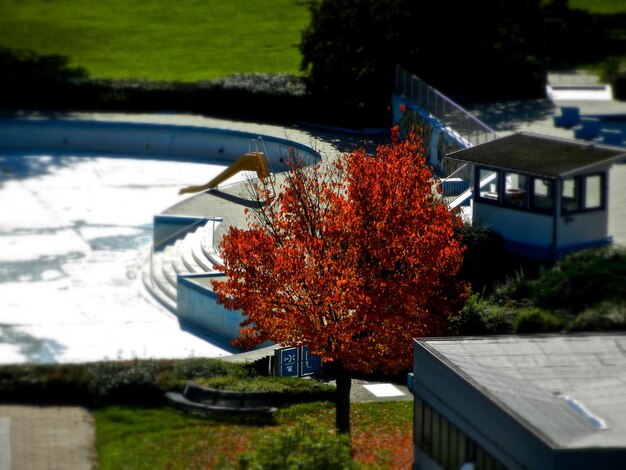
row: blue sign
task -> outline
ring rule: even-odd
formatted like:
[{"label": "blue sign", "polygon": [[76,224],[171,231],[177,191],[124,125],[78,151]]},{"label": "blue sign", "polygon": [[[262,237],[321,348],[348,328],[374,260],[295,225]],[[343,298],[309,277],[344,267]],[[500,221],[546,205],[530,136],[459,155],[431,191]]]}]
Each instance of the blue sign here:
[{"label": "blue sign", "polygon": [[321,369],[321,357],[318,355],[310,354],[310,350],[309,346],[301,347],[301,370],[300,375],[303,376],[311,375],[317,372]]},{"label": "blue sign", "polygon": [[279,375],[283,376],[294,377],[298,377],[298,348],[294,347],[278,349],[276,353],[278,357],[278,365]]},{"label": "blue sign", "polygon": [[321,369],[321,357],[318,355],[310,354],[310,348],[306,346],[304,347],[290,347],[275,350],[275,357],[276,371],[277,375],[291,377],[298,377],[311,375],[317,372]]}]

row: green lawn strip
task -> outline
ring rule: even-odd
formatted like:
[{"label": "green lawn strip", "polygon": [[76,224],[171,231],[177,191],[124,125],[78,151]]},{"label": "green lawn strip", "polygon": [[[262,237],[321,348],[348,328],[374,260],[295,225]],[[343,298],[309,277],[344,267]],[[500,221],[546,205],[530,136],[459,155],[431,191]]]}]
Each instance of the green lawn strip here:
[{"label": "green lawn strip", "polygon": [[413,461],[412,435],[413,401],[402,401],[400,402],[378,402],[355,404],[352,407],[353,436],[352,437],[353,451],[356,459],[361,462],[387,468],[408,468]]},{"label": "green lawn strip", "polygon": [[302,30],[309,22],[309,13],[305,6],[295,0],[234,0],[227,2],[216,0],[182,0],[173,3],[165,0],[111,0],[104,2],[89,0],[0,0],[0,47],[32,50],[40,54],[58,54],[70,58],[69,65],[83,67],[95,78],[134,78],[158,80],[194,81],[221,77],[236,73],[274,73],[279,72],[298,73],[300,54],[297,48]]},{"label": "green lawn strip", "polygon": [[[277,413],[274,424],[263,425],[250,421],[220,417],[200,417],[167,407],[151,408],[108,407],[95,410],[96,444],[100,469],[205,468],[228,468],[235,465],[241,452],[254,449],[270,439],[272,434],[290,428],[295,428],[302,419],[309,419],[333,433],[335,412],[333,402],[316,402],[283,407]],[[355,451],[356,459],[362,463],[379,467],[392,467],[400,455],[410,454],[412,402],[388,402],[384,403],[361,403],[353,405],[353,447],[358,447]],[[398,450],[398,445],[404,445],[405,449]]]},{"label": "green lawn strip", "polygon": [[333,392],[335,387],[313,380],[301,379],[288,377],[262,376],[241,378],[228,375],[205,378],[201,378],[194,380],[198,384],[209,388],[224,389],[235,391],[264,391],[273,392],[281,394],[310,393],[320,393]]},{"label": "green lawn strip", "polygon": [[613,14],[626,13],[626,3],[622,0],[569,0],[568,6],[572,9],[577,9],[586,10],[592,13],[607,14]]},{"label": "green lawn strip", "polygon": [[[111,407],[96,411],[96,438],[100,469],[118,469],[122,468],[141,469],[164,468],[205,468],[211,463],[219,463],[227,449],[220,449],[219,440],[225,434],[221,423],[185,414],[170,408],[146,409],[131,409],[119,407]],[[238,425],[230,425],[229,432],[241,436],[245,435],[247,430]]]},{"label": "green lawn strip", "polygon": [[[250,443],[260,442],[271,433],[294,425],[301,416],[333,416],[333,403],[319,402],[314,404],[296,405],[280,410],[273,425],[259,425],[252,420],[246,422],[238,418],[229,419],[223,416],[201,417],[168,407],[150,409],[117,407],[108,407],[94,411],[96,427],[96,445],[100,469],[112,469],[127,468],[138,469],[169,468],[223,468],[236,464],[239,453],[250,448]],[[332,419],[326,419],[328,427],[332,429]]]}]

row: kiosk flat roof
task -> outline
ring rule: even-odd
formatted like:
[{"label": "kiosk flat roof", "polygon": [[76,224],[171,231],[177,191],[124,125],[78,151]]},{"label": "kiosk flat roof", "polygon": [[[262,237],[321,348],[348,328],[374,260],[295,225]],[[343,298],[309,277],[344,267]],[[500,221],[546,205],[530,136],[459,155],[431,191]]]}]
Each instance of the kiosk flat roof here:
[{"label": "kiosk flat roof", "polygon": [[526,133],[517,133],[480,145],[451,153],[447,158],[484,166],[530,174],[556,179],[592,171],[596,168],[626,157],[626,149],[599,145]]}]

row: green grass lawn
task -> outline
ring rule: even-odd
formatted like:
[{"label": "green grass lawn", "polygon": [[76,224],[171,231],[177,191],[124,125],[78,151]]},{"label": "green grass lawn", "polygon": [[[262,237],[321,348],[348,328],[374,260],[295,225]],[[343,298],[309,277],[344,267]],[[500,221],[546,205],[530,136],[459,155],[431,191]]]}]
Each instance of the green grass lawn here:
[{"label": "green grass lawn", "polygon": [[[237,463],[238,455],[271,434],[297,425],[301,418],[309,418],[332,431],[335,413],[333,404],[325,401],[291,406],[279,409],[274,425],[259,425],[252,422],[230,421],[198,417],[167,407],[150,409],[122,407],[108,407],[95,411],[96,435],[96,445],[100,469],[173,469],[228,468]],[[352,434],[354,457],[360,463],[373,465],[379,468],[397,468],[399,464],[409,464],[412,460],[412,416],[413,402],[364,403],[352,405],[353,430]]]},{"label": "green grass lawn", "polygon": [[626,2],[623,0],[569,0],[569,7],[575,9],[587,10],[593,13],[610,14],[626,13]]},{"label": "green grass lawn", "polygon": [[[176,2],[156,0],[0,0],[0,47],[31,50],[39,54],[57,54],[68,58],[70,66],[84,67],[92,78],[127,78],[192,82],[227,76],[236,73],[298,73],[300,60],[298,47],[301,31],[309,24],[309,11],[297,0],[180,0]],[[570,7],[587,9],[597,13],[626,13],[626,3],[622,0],[570,0]]]},{"label": "green grass lawn", "polygon": [[309,22],[309,11],[295,0],[179,0],[175,2],[158,0],[0,0],[0,47],[26,49],[41,54],[57,54],[69,57],[69,65],[84,67],[93,78],[135,78],[157,80],[196,81],[221,77],[236,73],[274,73],[278,72],[297,73],[301,56],[297,48],[301,32]]}]

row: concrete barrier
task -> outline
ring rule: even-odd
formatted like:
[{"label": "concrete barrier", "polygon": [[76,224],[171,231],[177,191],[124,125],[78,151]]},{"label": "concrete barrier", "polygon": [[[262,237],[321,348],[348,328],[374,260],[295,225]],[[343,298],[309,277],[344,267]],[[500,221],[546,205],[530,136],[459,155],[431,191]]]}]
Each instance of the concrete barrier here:
[{"label": "concrete barrier", "polygon": [[305,162],[313,163],[321,159],[320,154],[308,146],[282,138],[226,129],[153,124],[94,121],[50,120],[17,120],[0,120],[0,150],[25,152],[97,153],[113,156],[126,156],[177,160],[182,161],[202,161],[227,165],[235,161],[243,154],[256,150],[266,153],[272,171],[276,172],[285,171],[284,159],[293,148]]}]

